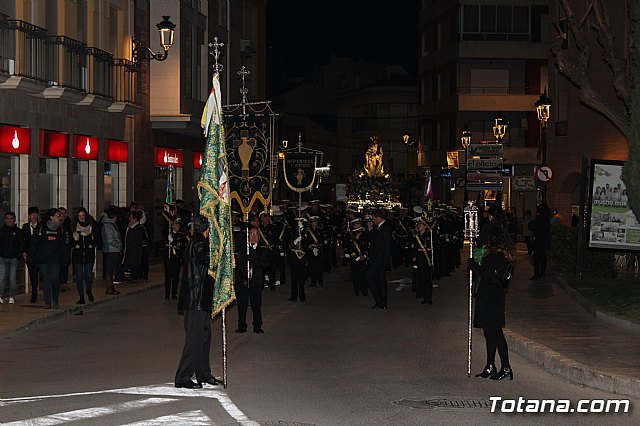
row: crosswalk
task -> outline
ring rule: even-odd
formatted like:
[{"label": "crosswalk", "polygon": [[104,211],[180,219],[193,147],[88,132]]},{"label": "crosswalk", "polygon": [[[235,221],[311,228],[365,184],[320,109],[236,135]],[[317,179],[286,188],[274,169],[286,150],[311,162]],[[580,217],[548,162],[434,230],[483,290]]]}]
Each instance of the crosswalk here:
[{"label": "crosswalk", "polygon": [[[224,411],[240,425],[247,426],[260,426],[257,422],[250,420],[233,402],[225,392],[216,387],[206,387],[197,390],[176,388],[171,384],[163,384],[138,387],[66,394],[59,394],[14,398],[0,398],[0,407],[11,407],[24,406],[26,410],[16,410],[27,414],[32,412],[28,405],[50,400],[72,400],[82,397],[101,395],[121,395],[134,397],[133,399],[101,406],[80,407],[67,411],[63,411],[36,417],[22,418],[6,422],[0,418],[0,424],[10,426],[39,425],[55,425],[73,422],[95,420],[111,415],[121,415],[125,413],[137,414],[138,419],[134,422],[120,423],[124,425],[211,425],[221,424],[212,419],[200,409],[183,411],[176,413],[166,414],[163,410],[163,415],[152,417],[156,408],[192,398],[203,398],[209,400],[215,400]],[[230,419],[225,416],[222,423],[228,423]],[[97,398],[104,401],[109,398]],[[140,416],[148,417],[141,420]]]}]

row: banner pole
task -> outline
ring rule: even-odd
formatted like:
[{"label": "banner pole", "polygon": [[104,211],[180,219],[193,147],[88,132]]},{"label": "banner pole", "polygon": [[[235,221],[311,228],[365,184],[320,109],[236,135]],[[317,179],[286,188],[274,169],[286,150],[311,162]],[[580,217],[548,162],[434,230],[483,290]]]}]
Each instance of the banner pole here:
[{"label": "banner pole", "polygon": [[225,390],[228,384],[227,377],[228,377],[227,372],[227,341],[226,318],[226,308],[223,308],[221,313],[222,315],[221,319],[222,323],[223,357],[223,386]]}]

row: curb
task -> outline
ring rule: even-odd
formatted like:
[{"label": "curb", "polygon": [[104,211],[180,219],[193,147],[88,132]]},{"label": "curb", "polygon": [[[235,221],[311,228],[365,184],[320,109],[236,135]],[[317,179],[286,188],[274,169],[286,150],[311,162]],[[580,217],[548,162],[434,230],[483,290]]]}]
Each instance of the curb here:
[{"label": "curb", "polygon": [[29,330],[35,327],[54,321],[71,316],[83,311],[88,310],[103,304],[112,302],[124,297],[135,295],[155,289],[159,287],[163,287],[165,283],[160,283],[158,284],[149,284],[144,287],[133,290],[126,293],[122,292],[118,295],[113,295],[112,297],[101,300],[80,305],[73,306],[64,310],[46,315],[18,325],[13,328],[0,333],[1,334],[25,330]]},{"label": "curb", "polygon": [[555,278],[554,282],[566,293],[592,316],[597,319],[607,324],[634,332],[640,333],[640,324],[609,314],[597,309],[596,305],[594,304],[585,297],[577,290],[570,286],[562,276],[555,274],[554,277]]},{"label": "curb", "polygon": [[535,364],[540,366],[552,373],[560,376],[574,383],[614,393],[627,395],[640,398],[640,379],[612,374],[597,370],[563,355],[543,345],[505,328],[504,333],[509,347],[519,354]]}]

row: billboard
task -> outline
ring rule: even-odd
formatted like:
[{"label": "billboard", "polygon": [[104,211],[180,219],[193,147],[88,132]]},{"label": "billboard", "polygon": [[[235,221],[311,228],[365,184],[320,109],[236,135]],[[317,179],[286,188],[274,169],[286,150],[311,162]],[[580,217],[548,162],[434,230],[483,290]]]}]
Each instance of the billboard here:
[{"label": "billboard", "polygon": [[621,177],[623,162],[617,161],[593,160],[591,168],[591,180],[589,210],[589,231],[588,248],[627,251],[633,250],[640,251],[640,224],[630,208],[626,187]]}]

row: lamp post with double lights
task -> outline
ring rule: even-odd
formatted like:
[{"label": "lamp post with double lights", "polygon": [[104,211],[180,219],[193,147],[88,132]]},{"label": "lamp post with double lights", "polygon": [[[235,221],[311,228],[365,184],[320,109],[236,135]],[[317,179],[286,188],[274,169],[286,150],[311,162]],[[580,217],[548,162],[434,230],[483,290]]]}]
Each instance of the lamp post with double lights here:
[{"label": "lamp post with double lights", "polygon": [[[493,134],[498,144],[501,144],[506,134],[509,123],[507,121],[501,110],[494,117]],[[499,203],[498,207],[503,208],[502,192],[500,189],[496,194],[496,203]]]},{"label": "lamp post with double lights", "polygon": [[[471,143],[472,135],[470,130],[466,124],[462,129],[461,138],[460,136],[462,146],[465,151],[465,163],[468,162],[468,148]],[[464,201],[463,205],[466,205],[468,201],[468,189],[465,183],[464,197]],[[468,173],[468,167],[465,166],[466,172],[466,176]]]},{"label": "lamp post with double lights", "polygon": [[[535,104],[539,121],[541,125],[540,134],[542,149],[542,165],[545,166],[547,161],[547,136],[546,132],[547,122],[550,116],[551,99],[547,95],[547,90],[546,87],[543,93]],[[541,189],[542,203],[546,205],[546,198],[547,188],[545,183]]]},{"label": "lamp post with double lights", "polygon": [[159,61],[163,61],[167,59],[169,50],[173,44],[176,25],[169,20],[170,16],[164,15],[163,20],[156,25],[159,32],[161,45],[163,50],[155,53],[148,47],[144,45],[134,37],[132,39],[132,57],[134,63],[138,63],[140,59],[153,59]]}]

